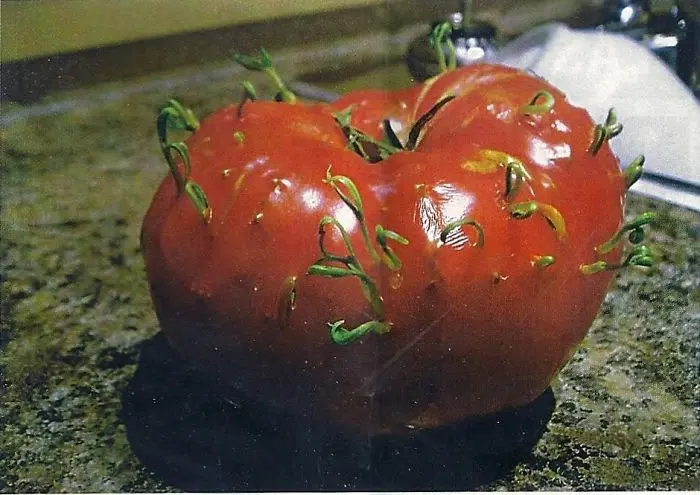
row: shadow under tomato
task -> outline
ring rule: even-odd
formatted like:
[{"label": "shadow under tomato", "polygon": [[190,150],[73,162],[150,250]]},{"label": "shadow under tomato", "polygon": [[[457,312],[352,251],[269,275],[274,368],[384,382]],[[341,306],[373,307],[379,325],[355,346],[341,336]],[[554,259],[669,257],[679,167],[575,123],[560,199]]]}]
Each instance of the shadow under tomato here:
[{"label": "shadow under tomato", "polygon": [[168,484],[187,491],[211,492],[220,491],[468,490],[504,476],[530,452],[545,430],[555,405],[551,389],[526,406],[458,424],[420,432],[408,437],[380,437],[365,442],[354,440],[331,427],[267,408],[243,396],[223,399],[222,389],[188,367],[171,349],[162,333],[143,343],[138,369],[123,394],[121,414],[132,449],[146,467]]}]

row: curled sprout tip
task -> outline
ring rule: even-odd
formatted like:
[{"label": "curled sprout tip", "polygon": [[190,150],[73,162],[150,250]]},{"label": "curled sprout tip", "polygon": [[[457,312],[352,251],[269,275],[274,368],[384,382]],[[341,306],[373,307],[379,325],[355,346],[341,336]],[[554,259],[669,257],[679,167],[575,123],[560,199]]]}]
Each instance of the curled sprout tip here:
[{"label": "curled sprout tip", "polygon": [[531,179],[531,177],[520,160],[512,159],[509,160],[505,167],[505,199],[511,199],[516,196],[523,182]]},{"label": "curled sprout tip", "polygon": [[175,99],[170,99],[160,108],[157,120],[157,130],[160,142],[164,146],[167,142],[167,132],[169,129],[178,130],[184,130],[192,132],[196,131],[199,127],[199,121],[190,108],[185,107]]},{"label": "curled sprout tip", "polygon": [[[319,239],[319,247],[321,252],[326,259],[330,261],[337,261],[345,264],[352,263],[355,258],[355,254],[349,235],[340,222],[332,216],[325,216],[320,220],[318,229]],[[325,227],[330,224],[339,231],[344,244],[348,253],[348,256],[344,257],[334,255],[329,253],[325,247],[325,239],[326,231]]]},{"label": "curled sprout tip", "polygon": [[541,90],[534,94],[527,105],[525,105],[521,108],[521,112],[526,116],[540,115],[548,112],[553,108],[555,101],[553,96],[549,91]]},{"label": "curled sprout tip", "polygon": [[589,264],[582,264],[579,268],[581,272],[585,275],[589,275],[601,272],[607,270],[609,265],[604,261],[599,261]]},{"label": "curled sprout tip", "polygon": [[260,57],[255,57],[236,52],[232,54],[233,59],[240,65],[249,70],[254,71],[262,71],[273,67],[271,56],[264,48],[260,48]]},{"label": "curled sprout tip", "polygon": [[[327,168],[325,181],[324,182],[330,185],[341,199],[353,212],[356,217],[360,222],[364,221],[364,211],[361,197],[357,188],[353,181],[348,177],[341,175],[337,175],[335,176],[331,174],[332,165]],[[341,190],[341,185],[347,190],[347,194]]]},{"label": "curled sprout tip", "polygon": [[206,224],[211,222],[213,215],[213,211],[210,206],[206,195],[200,186],[195,182],[189,179],[185,184],[185,192],[192,202]]},{"label": "curled sprout tip", "polygon": [[457,229],[463,226],[468,225],[473,227],[477,233],[477,240],[474,244],[475,247],[483,247],[484,243],[484,231],[482,226],[475,220],[471,218],[463,218],[448,223],[443,228],[440,234],[440,241],[444,244],[446,244],[448,240],[448,236]]},{"label": "curled sprout tip", "polygon": [[370,333],[383,334],[390,331],[391,325],[383,321],[373,320],[366,322],[354,328],[349,330],[343,327],[345,320],[339,320],[335,322],[327,324],[330,330],[330,337],[335,344],[342,345],[348,345],[360,339]]},{"label": "curled sprout tip", "polygon": [[383,254],[383,259],[385,263],[391,270],[396,271],[400,270],[402,266],[402,263],[400,259],[386,241],[391,240],[403,245],[408,245],[409,243],[408,239],[390,230],[384,229],[381,225],[377,224],[375,228],[376,234],[376,239],[382,250]]},{"label": "curled sprout tip", "polygon": [[504,195],[507,200],[513,199],[517,194],[522,184],[527,181],[531,180],[531,176],[520,159],[501,151],[490,149],[481,149],[479,152],[479,159],[475,160],[466,160],[460,167],[466,171],[486,174],[495,172],[501,167],[505,168],[505,191]]},{"label": "curled sprout tip", "polygon": [[[185,186],[190,174],[191,166],[187,145],[183,142],[174,142],[165,144],[162,147],[162,151],[171,173],[176,183],[177,194],[179,195],[184,192]],[[179,156],[184,169],[184,174],[180,172],[178,165],[173,155],[173,151],[177,153]]]},{"label": "curled sprout tip", "polygon": [[[440,73],[455,69],[457,65],[456,60],[456,52],[454,44],[450,36],[452,32],[452,25],[448,22],[443,22],[436,25],[431,32],[429,39],[431,46],[435,52],[438,61]],[[445,49],[447,49],[447,58],[445,55]]]},{"label": "curled sprout tip", "polygon": [[244,98],[249,99],[247,100],[255,101],[257,98],[257,92],[255,88],[251,82],[249,81],[244,81],[242,84],[244,91]]},{"label": "curled sprout tip", "polygon": [[[168,137],[168,131],[172,129],[194,132],[199,128],[199,122],[192,111],[180,104],[177,100],[171,99],[161,107],[156,121],[156,125],[161,151],[167,163],[176,185],[176,190],[178,198],[184,193],[189,197],[202,218],[207,224],[211,221],[213,214],[206,195],[200,186],[190,179],[191,167],[189,152],[187,145],[183,141],[169,142]],[[180,167],[174,156],[175,153],[179,156],[184,171],[180,172]]]},{"label": "curled sprout tip", "polygon": [[617,121],[617,116],[614,108],[610,108],[609,110],[604,124],[599,124],[595,126],[593,139],[591,144],[589,147],[589,152],[594,156],[596,155],[604,143],[609,140],[618,135],[622,132],[623,128],[622,124]]},{"label": "curled sprout tip", "polygon": [[613,250],[621,240],[625,233],[629,232],[629,241],[633,244],[640,244],[644,239],[644,232],[642,228],[645,225],[653,223],[657,216],[654,212],[646,212],[641,214],[633,220],[627,223],[609,239],[595,248],[596,252],[603,254],[607,253]]},{"label": "curled sprout tip", "polygon": [[584,274],[588,275],[605,271],[614,270],[631,266],[651,267],[654,263],[654,256],[650,249],[645,244],[641,244],[635,246],[629,253],[623,262],[619,264],[613,264],[600,260],[590,264],[580,266],[580,271]]},{"label": "curled sprout tip", "polygon": [[562,215],[554,206],[536,201],[528,201],[510,205],[509,209],[511,216],[515,219],[526,219],[537,213],[541,214],[556,233],[558,240],[562,239],[567,235],[565,221]]}]

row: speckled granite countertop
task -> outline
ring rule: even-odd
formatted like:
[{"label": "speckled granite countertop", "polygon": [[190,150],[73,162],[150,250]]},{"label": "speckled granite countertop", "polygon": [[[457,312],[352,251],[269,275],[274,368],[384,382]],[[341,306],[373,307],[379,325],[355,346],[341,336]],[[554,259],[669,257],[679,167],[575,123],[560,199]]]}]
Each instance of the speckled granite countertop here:
[{"label": "speckled granite countertop", "polygon": [[[646,209],[658,212],[659,220],[649,235],[659,262],[652,270],[625,270],[619,274],[586,340],[553,385],[556,406],[545,431],[532,452],[514,459],[461,457],[455,468],[415,451],[410,470],[423,469],[417,476],[402,472],[400,459],[391,478],[338,477],[320,458],[300,467],[288,458],[304,456],[305,431],[284,438],[298,451],[285,451],[278,441],[285,423],[267,423],[242,401],[221,399],[171,355],[162,338],[150,302],[138,240],[141,219],[156,186],[166,172],[156,142],[154,116],[158,105],[174,94],[202,115],[239,97],[241,73],[227,66],[196,74],[179,74],[168,83],[151,81],[136,90],[118,88],[105,92],[76,94],[78,104],[56,103],[65,110],[44,116],[20,109],[4,109],[2,116],[2,202],[1,271],[2,289],[0,443],[0,490],[7,492],[108,491],[383,489],[432,488],[501,490],[580,489],[700,489],[700,214],[634,196],[629,202],[630,217]],[[339,47],[279,57],[282,73],[293,74],[341,64],[364,64],[378,53],[371,41],[352,50]],[[545,421],[551,411],[551,395],[543,398]],[[266,84],[251,77],[264,93]]]}]

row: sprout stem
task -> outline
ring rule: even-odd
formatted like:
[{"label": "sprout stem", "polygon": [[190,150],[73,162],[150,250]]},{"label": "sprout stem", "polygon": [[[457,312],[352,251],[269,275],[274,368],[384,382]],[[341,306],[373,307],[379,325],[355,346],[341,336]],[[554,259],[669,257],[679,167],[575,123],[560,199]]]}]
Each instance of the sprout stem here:
[{"label": "sprout stem", "polygon": [[[363,239],[366,247],[371,256],[374,261],[379,261],[380,258],[370,239],[369,233],[366,225],[364,211],[360,194],[356,186],[352,180],[345,176],[333,176],[331,173],[331,166],[327,170],[325,182],[329,184],[335,191],[341,199],[353,212],[358,221]],[[341,184],[348,192],[348,194],[344,193],[340,188]]]},{"label": "sprout stem", "polygon": [[653,254],[647,246],[642,244],[634,247],[623,262],[619,264],[613,264],[600,260],[590,264],[580,265],[579,269],[583,274],[588,275],[604,271],[614,270],[630,266],[638,266],[649,267],[653,266],[654,260]]},{"label": "sprout stem", "polygon": [[407,245],[410,243],[407,239],[393,231],[385,229],[378,223],[375,227],[377,244],[379,244],[383,252],[383,259],[386,264],[391,270],[396,271],[400,270],[402,266],[402,263],[400,259],[395,253],[392,248],[388,245],[387,241],[392,240],[402,245]]},{"label": "sprout stem", "polygon": [[[162,106],[156,121],[157,132],[162,152],[176,184],[176,191],[178,196],[184,193],[189,197],[205,223],[209,223],[212,218],[213,212],[206,195],[200,186],[190,178],[191,166],[188,147],[183,141],[173,142],[168,142],[168,130],[173,129],[194,132],[199,128],[199,122],[192,111],[180,104],[177,100],[171,99]],[[173,155],[173,151],[178,154],[184,169],[184,173],[182,173]]]},{"label": "sprout stem", "polygon": [[489,149],[483,149],[479,151],[481,159],[477,160],[467,160],[461,167],[468,171],[482,173],[490,173],[494,172],[500,167],[505,167],[505,193],[504,195],[507,200],[512,200],[517,194],[524,182],[531,180],[531,176],[523,164],[522,161],[506,153],[500,151]]},{"label": "sprout stem", "polygon": [[[336,344],[344,345],[355,341],[370,332],[385,333],[389,331],[391,324],[383,321],[384,313],[384,304],[376,283],[367,273],[356,256],[349,234],[336,218],[329,216],[324,216],[319,223],[319,248],[323,256],[307,269],[307,275],[337,278],[352,276],[357,277],[361,284],[362,293],[369,302],[378,319],[369,321],[351,330],[342,327],[344,319],[329,324],[332,339]],[[383,252],[384,257],[380,258],[369,237],[361,196],[354,182],[346,176],[332,175],[330,165],[323,181],[332,187],[341,199],[353,212],[359,224],[365,246],[375,263],[383,259],[390,270],[399,270],[402,266],[401,261],[388,244],[389,239],[405,246],[410,241],[393,231],[385,229],[380,225],[375,225],[376,239]],[[329,252],[325,246],[326,225],[332,225],[340,234],[348,255],[342,256]]]},{"label": "sprout stem", "polygon": [[626,232],[630,232],[630,239],[634,244],[638,244],[643,241],[644,236],[642,228],[643,226],[651,223],[656,219],[657,215],[652,212],[645,212],[640,215],[630,222],[626,224],[608,240],[595,248],[596,252],[603,254],[607,253],[613,250],[620,241]]},{"label": "sprout stem", "polygon": [[408,140],[405,147],[406,150],[411,151],[415,149],[421,133],[426,124],[435,117],[435,116],[440,109],[455,98],[454,94],[445,97],[439,101],[416,121],[409,132]]},{"label": "sprout stem", "polygon": [[594,137],[588,151],[594,156],[596,155],[604,143],[609,140],[618,135],[622,132],[623,128],[622,124],[617,121],[617,116],[614,108],[610,108],[609,110],[604,124],[599,124],[594,127]]},{"label": "sprout stem", "polygon": [[644,155],[640,154],[626,167],[623,173],[627,190],[635,183],[639,180],[643,173],[643,168],[645,160]]},{"label": "sprout stem", "polygon": [[247,101],[255,101],[257,98],[257,93],[252,83],[248,81],[245,81],[242,83],[244,91],[243,94],[243,98],[239,104],[237,108],[237,115],[239,119],[242,117],[243,109],[244,106]]},{"label": "sprout stem", "polygon": [[[367,274],[357,258],[352,247],[349,235],[342,225],[334,217],[324,217],[319,226],[319,241],[321,250],[323,257],[310,266],[307,271],[307,275],[326,276],[324,277],[336,278],[350,276],[357,276],[361,283],[363,293],[370,303],[375,313],[381,317],[384,312],[383,303],[378,291],[376,284]],[[348,256],[340,256],[329,253],[324,245],[325,233],[325,226],[330,224],[334,226],[340,233],[346,248],[348,252]],[[334,265],[333,263],[345,264],[345,268]]]},{"label": "sprout stem", "polygon": [[[450,36],[452,29],[450,22],[443,22],[436,25],[433,29],[430,35],[430,43],[436,54],[438,61],[440,72],[443,73],[449,70],[454,70],[456,67],[456,54],[454,45]],[[445,48],[447,48],[448,58],[445,55]]]},{"label": "sprout stem", "polygon": [[233,57],[235,61],[244,67],[249,70],[265,72],[273,81],[278,90],[280,99],[286,103],[293,104],[297,104],[297,97],[287,86],[279,75],[275,68],[270,54],[263,48],[260,48],[260,57],[254,57],[238,53],[233,53]]},{"label": "sprout stem", "polygon": [[[368,162],[376,162],[376,157],[372,157],[365,149],[363,143],[375,145],[379,153],[379,159],[384,159],[399,151],[403,148],[399,142],[397,147],[387,133],[388,142],[381,141],[377,140],[351,125],[351,119],[353,107],[350,106],[345,109],[332,115],[343,131],[348,140],[348,147],[352,149],[361,156]],[[385,132],[387,132],[387,124],[385,123]],[[391,129],[389,125],[388,129]]]}]

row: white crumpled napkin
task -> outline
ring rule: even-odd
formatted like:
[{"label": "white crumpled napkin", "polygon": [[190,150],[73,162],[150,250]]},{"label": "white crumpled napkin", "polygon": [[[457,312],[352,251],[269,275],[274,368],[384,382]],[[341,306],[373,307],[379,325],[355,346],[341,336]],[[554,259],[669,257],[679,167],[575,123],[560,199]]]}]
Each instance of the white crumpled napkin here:
[{"label": "white crumpled napkin", "polygon": [[[603,122],[609,108],[614,107],[625,130],[610,142],[624,167],[641,153],[646,157],[645,168],[648,172],[700,186],[700,103],[663,61],[637,42],[623,35],[594,31],[577,31],[559,23],[551,23],[537,28],[516,39],[496,54],[496,61],[503,64],[531,70],[563,90],[575,105],[586,108],[596,121]],[[661,197],[674,191],[652,195]],[[677,203],[677,198],[664,198]]]}]

